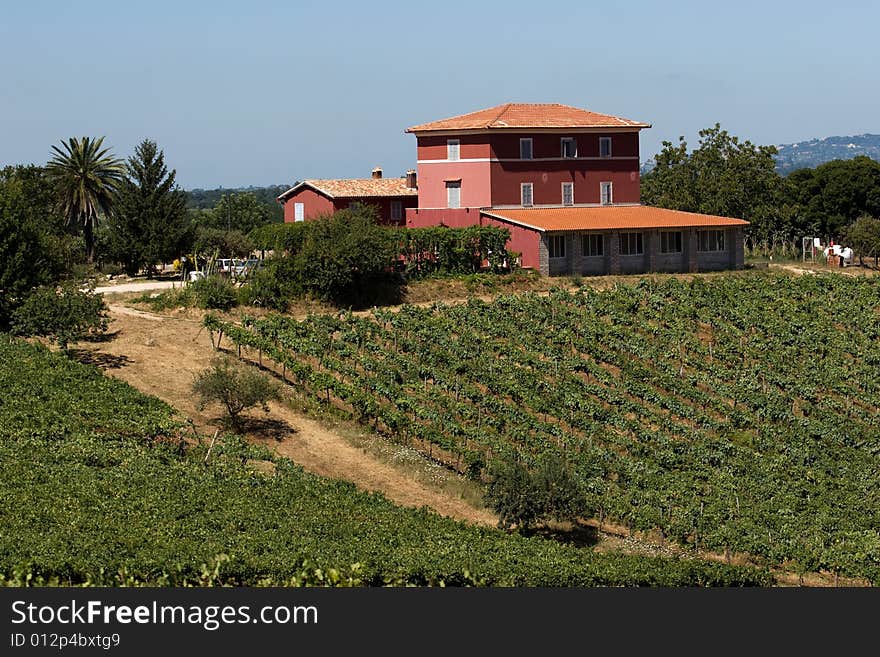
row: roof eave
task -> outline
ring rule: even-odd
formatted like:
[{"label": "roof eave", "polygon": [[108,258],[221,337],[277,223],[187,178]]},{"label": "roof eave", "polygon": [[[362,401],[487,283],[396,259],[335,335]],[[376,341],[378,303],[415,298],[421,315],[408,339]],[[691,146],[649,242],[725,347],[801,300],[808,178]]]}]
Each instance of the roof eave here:
[{"label": "roof eave", "polygon": [[417,136],[433,135],[440,136],[466,133],[473,134],[483,134],[505,132],[558,133],[565,132],[574,134],[604,132],[631,132],[651,128],[652,124],[639,123],[626,126],[617,125],[584,126],[534,127],[489,126],[485,127],[451,128],[440,128],[436,129],[415,127],[406,129],[405,133],[415,134]]},{"label": "roof eave", "polygon": [[287,199],[301,188],[306,187],[311,189],[331,199],[336,197],[332,194],[308,181],[303,181],[289,189],[277,197],[276,198],[279,202],[284,203]]},{"label": "roof eave", "polygon": [[540,232],[546,232],[546,229],[517,220],[485,210],[480,210],[481,214],[485,215],[494,219],[510,223]]}]

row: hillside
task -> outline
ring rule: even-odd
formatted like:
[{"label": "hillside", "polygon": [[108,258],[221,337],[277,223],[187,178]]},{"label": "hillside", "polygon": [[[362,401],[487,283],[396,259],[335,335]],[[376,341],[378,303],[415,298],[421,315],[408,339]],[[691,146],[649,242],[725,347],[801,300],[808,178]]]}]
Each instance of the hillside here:
[{"label": "hillside", "polygon": [[[742,274],[688,282],[671,278],[603,291],[553,292],[545,297],[527,294],[453,306],[406,307],[397,313],[375,310],[368,316],[312,316],[301,322],[274,316],[239,326],[207,322],[212,331],[284,365],[286,375],[304,392],[477,478],[496,455],[510,454],[528,464],[553,451],[564,456],[584,484],[584,504],[603,517],[643,532],[653,530],[678,543],[728,553],[747,553],[774,565],[810,571],[821,569],[880,582],[878,431],[880,398],[876,312],[880,305],[880,289],[870,280],[849,277]],[[846,323],[827,310],[846,302]]]},{"label": "hillside", "polygon": [[868,156],[880,162],[880,134],[863,134],[852,136],[833,136],[820,139],[815,139],[789,144],[778,145],[777,170],[780,174],[785,175],[796,169],[805,168],[812,168],[829,161],[839,159],[851,159],[860,155]]},{"label": "hillside", "polygon": [[178,421],[169,405],[44,348],[0,336],[0,431],[0,576],[0,586],[44,583],[109,585],[156,584],[167,586],[219,584],[248,585],[296,584],[343,585],[460,584],[562,586],[617,585],[718,585],[769,584],[766,571],[687,560],[601,554],[540,538],[527,538],[444,518],[426,510],[396,507],[381,495],[359,491],[350,483],[311,475],[298,466],[232,436],[221,437],[211,450],[207,441],[193,442],[191,430]]}]

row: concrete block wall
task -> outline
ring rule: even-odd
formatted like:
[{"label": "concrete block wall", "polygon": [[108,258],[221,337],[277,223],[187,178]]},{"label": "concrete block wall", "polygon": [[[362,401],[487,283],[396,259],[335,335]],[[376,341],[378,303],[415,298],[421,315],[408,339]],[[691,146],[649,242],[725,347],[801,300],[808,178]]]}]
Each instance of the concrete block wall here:
[{"label": "concrete block wall", "polygon": [[539,270],[542,275],[546,276],[550,276],[549,245],[549,237],[546,233],[542,233],[538,245],[538,252]]},{"label": "concrete block wall", "polygon": [[620,231],[611,231],[603,234],[603,256],[587,257],[583,255],[583,236],[596,233],[588,231],[565,233],[566,256],[562,258],[549,259],[549,245],[550,235],[542,233],[539,245],[540,272],[544,275],[586,274],[591,275],[660,272],[693,272],[743,268],[744,262],[743,228],[737,227],[725,230],[725,249],[721,251],[702,252],[698,250],[697,228],[682,228],[682,251],[675,253],[660,253],[660,230],[643,230],[643,241],[644,253],[640,255],[620,255]]}]

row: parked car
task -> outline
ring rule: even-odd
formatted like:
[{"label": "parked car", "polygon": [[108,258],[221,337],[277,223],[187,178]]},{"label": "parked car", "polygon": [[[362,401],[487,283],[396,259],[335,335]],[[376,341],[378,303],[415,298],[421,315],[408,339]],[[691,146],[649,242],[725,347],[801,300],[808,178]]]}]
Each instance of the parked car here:
[{"label": "parked car", "polygon": [[243,260],[235,260],[232,266],[232,276],[236,278],[244,278],[248,276],[256,269],[263,266],[263,264],[261,260],[254,258]]}]

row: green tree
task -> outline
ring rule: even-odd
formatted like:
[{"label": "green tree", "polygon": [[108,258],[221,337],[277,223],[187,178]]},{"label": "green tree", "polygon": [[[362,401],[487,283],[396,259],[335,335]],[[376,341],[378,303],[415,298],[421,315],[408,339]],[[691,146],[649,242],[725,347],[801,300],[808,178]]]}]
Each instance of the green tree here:
[{"label": "green tree", "polygon": [[274,206],[258,199],[257,195],[251,192],[240,192],[223,194],[213,209],[194,212],[194,220],[199,226],[213,229],[230,231],[235,230],[246,234],[258,227],[283,220],[283,214],[279,215]]},{"label": "green tree", "polygon": [[196,232],[193,247],[198,266],[202,267],[218,258],[247,257],[253,249],[253,244],[244,234],[237,230],[227,231],[219,229],[199,228]]},{"label": "green tree", "polygon": [[546,518],[551,518],[555,520],[573,520],[584,513],[583,497],[573,470],[571,466],[562,455],[552,452],[548,452],[541,458],[533,475],[535,486],[541,505],[542,515]]},{"label": "green tree", "polygon": [[134,156],[129,159],[126,166],[126,177],[122,179],[113,213],[109,221],[109,246],[112,256],[123,265],[128,275],[133,275],[144,266],[151,274],[156,263],[169,262],[188,249],[189,227],[185,193],[178,188],[175,182],[176,170],[169,171],[164,160],[164,154],[154,141],[144,140],[136,147]]},{"label": "green tree", "polygon": [[59,287],[41,287],[28,296],[25,300],[12,314],[12,326],[14,334],[26,336],[43,336],[52,338],[62,350],[67,350],[69,343],[79,340],[91,334],[106,332],[108,324],[107,309],[102,296],[80,289],[74,282],[68,282]]},{"label": "green tree", "polygon": [[250,408],[260,405],[265,412],[269,412],[268,401],[280,399],[280,385],[252,367],[236,363],[227,357],[218,357],[213,360],[210,368],[198,374],[192,385],[192,389],[200,397],[199,410],[204,408],[210,403],[220,403],[226,411],[230,425],[236,429],[242,429],[241,413]]},{"label": "green tree", "polygon": [[863,260],[865,256],[874,258],[874,266],[877,267],[880,256],[880,220],[866,214],[861,216],[852,224],[848,228],[845,234],[845,241],[852,247],[859,257],[860,264],[864,264]]},{"label": "green tree", "polygon": [[58,280],[66,273],[67,243],[63,236],[53,232],[51,213],[52,203],[43,203],[39,197],[40,185],[30,183],[38,176],[36,167],[8,167],[0,170],[0,331],[9,327],[12,313],[37,286],[50,284]]},{"label": "green tree", "polygon": [[795,170],[785,178],[783,202],[794,209],[803,234],[817,233],[833,237],[839,235],[862,215],[880,216],[880,163],[863,155],[849,160],[834,160],[810,169]]},{"label": "green tree", "polygon": [[103,137],[95,139],[85,136],[81,139],[71,138],[66,142],[62,141],[62,148],[53,145],[54,156],[45,167],[56,191],[59,209],[69,224],[82,227],[88,264],[95,263],[95,235],[100,217],[110,214],[124,169],[123,162],[113,156],[108,148],[103,148]]},{"label": "green tree", "polygon": [[301,287],[318,297],[338,303],[356,303],[375,286],[380,286],[393,278],[390,268],[397,251],[393,233],[376,223],[376,213],[372,207],[360,207],[356,209],[339,211],[330,217],[326,217],[310,222],[301,247],[294,257]]},{"label": "green tree", "polygon": [[507,455],[490,462],[487,470],[488,480],[485,496],[487,502],[499,517],[499,527],[507,528],[513,525],[525,532],[542,514],[542,504],[532,475],[520,459],[514,455]]},{"label": "green tree", "polygon": [[516,455],[508,454],[489,463],[488,480],[485,496],[487,502],[499,516],[499,526],[506,528],[512,525],[525,532],[536,522],[551,520],[573,520],[584,513],[584,497],[571,467],[561,455],[548,453],[540,458],[535,466],[530,470]]},{"label": "green tree", "polygon": [[779,208],[780,178],[775,169],[776,146],[757,146],[747,140],[743,141],[723,130],[717,122],[714,127],[699,131],[699,147],[689,153],[685,138],[680,136],[678,146],[664,140],[662,151],[656,155],[654,168],[643,177],[641,187],[642,201],[647,204],[672,209],[745,219],[751,222],[749,232],[754,237],[765,237],[780,229]]}]

